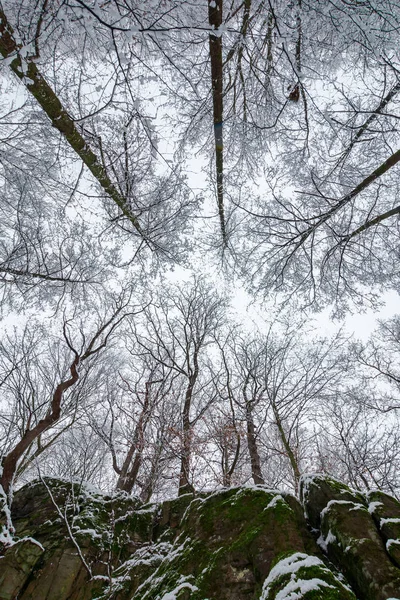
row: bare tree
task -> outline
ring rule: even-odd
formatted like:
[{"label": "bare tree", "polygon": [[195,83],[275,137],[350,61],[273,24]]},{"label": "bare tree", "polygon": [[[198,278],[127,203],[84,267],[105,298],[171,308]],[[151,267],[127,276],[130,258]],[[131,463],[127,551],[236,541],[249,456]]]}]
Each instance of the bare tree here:
[{"label": "bare tree", "polygon": [[157,312],[154,305],[145,310],[145,321],[143,330],[137,328],[133,333],[142,352],[161,365],[179,375],[182,382],[182,396],[175,399],[181,418],[181,427],[179,492],[184,493],[192,489],[190,478],[190,467],[193,431],[196,423],[206,410],[214,398],[208,397],[207,392],[212,382],[212,377],[204,361],[204,351],[213,341],[218,330],[224,324],[226,302],[213,288],[199,277],[188,284],[180,286],[174,291],[170,288],[165,287],[157,300]]},{"label": "bare tree", "polygon": [[[148,499],[179,482],[180,494],[208,481],[228,486],[251,478],[257,484],[277,482],[296,491],[300,475],[312,454],[333,469],[329,439],[342,455],[341,469],[356,486],[397,482],[390,466],[385,473],[381,459],[385,452],[398,462],[389,437],[383,436],[378,457],[371,454],[385,422],[397,441],[386,415],[398,419],[400,370],[397,358],[400,337],[398,320],[385,323],[373,341],[351,350],[359,371],[349,371],[348,356],[338,356],[339,338],[329,342],[315,339],[312,348],[292,326],[266,332],[225,331],[227,302],[197,273],[206,271],[211,248],[223,253],[225,271],[216,269],[216,278],[241,276],[257,301],[260,295],[301,309],[333,302],[337,312],[375,302],[386,288],[399,289],[399,152],[400,64],[398,45],[400,6],[392,0],[354,2],[307,0],[221,0],[142,2],[135,0],[109,2],[2,0],[0,4],[0,314],[9,317],[10,311],[51,310],[62,339],[55,342],[39,319],[0,344],[0,386],[5,398],[0,419],[0,435],[3,442],[3,484],[9,493],[13,477],[29,476],[38,462],[57,474],[56,451],[66,459],[65,472],[96,478]],[[113,357],[105,359],[103,351],[115,334],[123,313],[99,314],[98,298],[128,284],[146,296],[155,280],[159,289],[140,319],[129,325],[131,340],[121,337]],[[165,285],[159,266],[182,261],[197,274],[188,284]],[[344,391],[358,386],[365,390],[349,409]],[[318,406],[332,417],[332,425],[324,430]],[[89,459],[86,426],[95,443],[96,455]],[[188,174],[195,157],[197,174],[207,173],[201,180]],[[374,431],[367,424],[370,414],[382,420]],[[62,320],[63,310],[74,316],[72,321]],[[88,414],[96,401],[99,408],[95,415]],[[352,388],[343,382],[351,374]]]},{"label": "bare tree", "polygon": [[390,319],[380,321],[377,329],[372,335],[366,344],[358,343],[353,344],[350,349],[351,356],[354,363],[354,368],[359,371],[358,375],[363,377],[364,388],[370,392],[365,400],[368,407],[383,413],[397,412],[400,407],[400,364],[398,358],[400,346],[400,317],[396,315]]},{"label": "bare tree", "polygon": [[345,403],[339,395],[332,403],[322,407],[317,422],[319,423],[317,460],[321,471],[333,474],[357,489],[381,489],[398,496],[399,479],[398,477],[400,456],[399,451],[399,426],[397,418],[387,419],[385,415],[367,406],[360,396],[360,392],[347,390]]},{"label": "bare tree", "polygon": [[215,384],[217,389],[218,401],[206,418],[212,444],[217,446],[219,453],[219,466],[223,478],[217,476],[217,481],[225,487],[230,487],[235,479],[235,473],[239,466],[242,466],[244,458],[242,440],[246,437],[243,423],[238,420],[237,413],[235,379],[231,373],[229,365],[230,356],[228,346],[229,337],[217,340],[221,362],[217,367],[214,361]]},{"label": "bare tree", "polygon": [[[2,469],[0,484],[7,495],[11,494],[13,481],[20,461],[38,438],[58,423],[69,402],[68,393],[79,381],[81,371],[86,365],[90,365],[104,350],[118,327],[126,316],[126,303],[118,303],[111,315],[98,322],[94,332],[89,335],[85,333],[82,321],[78,329],[78,338],[74,341],[71,335],[72,320],[64,319],[63,336],[64,348],[67,352],[63,360],[54,365],[54,376],[42,387],[37,388],[36,380],[42,375],[45,381],[49,376],[47,370],[49,363],[41,352],[36,354],[38,371],[30,375],[29,353],[36,352],[38,337],[29,338],[28,355],[24,355],[24,347],[22,347],[22,357],[11,369],[5,383],[12,392],[11,378],[17,378],[15,389],[17,394],[13,402],[14,408],[11,418],[16,420],[12,425],[18,429],[17,437],[4,452],[1,463]],[[59,360],[62,356],[62,347],[59,342],[52,350],[57,352]],[[20,371],[21,364],[28,367],[26,373]],[[8,350],[4,349],[7,361]],[[76,345],[80,336],[80,347]]]},{"label": "bare tree", "polygon": [[[116,488],[131,493],[142,477],[141,469],[144,463],[148,462],[152,436],[151,430],[156,428],[160,433],[168,423],[159,424],[159,416],[168,398],[173,394],[174,374],[158,363],[139,356],[128,339],[128,357],[113,363],[114,369],[109,374],[109,378],[103,391],[99,410],[90,421],[90,426],[106,445],[111,453],[113,471],[118,475]],[[149,484],[143,484],[146,488]]]},{"label": "bare tree", "polygon": [[267,464],[272,455],[289,462],[291,475],[285,485],[291,485],[297,494],[299,481],[302,470],[302,451],[310,434],[307,433],[307,425],[317,402],[328,402],[330,395],[335,392],[346,365],[339,351],[344,342],[339,335],[330,340],[316,339],[311,347],[301,333],[301,329],[277,324],[270,327],[267,334],[258,334],[244,338],[240,335],[233,336],[230,345],[230,359],[225,361],[225,367],[232,381],[231,386],[233,397],[239,413],[246,424],[248,450],[253,481],[257,484],[269,482],[269,473],[263,470],[263,463]]},{"label": "bare tree", "polygon": [[261,351],[251,339],[245,340],[239,335],[231,334],[228,338],[228,343],[221,347],[229,401],[240,411],[240,418],[245,422],[247,446],[250,461],[252,478],[255,484],[264,484],[265,480],[262,472],[261,459],[258,444],[259,431],[256,425],[256,411],[263,394],[262,382],[259,376],[260,362],[263,358]]},{"label": "bare tree", "polygon": [[237,422],[236,418],[233,419],[221,400],[204,416],[203,421],[205,422],[207,446],[204,452],[203,448],[203,458],[206,458],[207,466],[212,478],[211,485],[221,485],[224,487],[230,487],[245,482],[247,478],[242,475],[247,462],[247,457],[243,441],[246,437],[245,429],[242,424]]}]

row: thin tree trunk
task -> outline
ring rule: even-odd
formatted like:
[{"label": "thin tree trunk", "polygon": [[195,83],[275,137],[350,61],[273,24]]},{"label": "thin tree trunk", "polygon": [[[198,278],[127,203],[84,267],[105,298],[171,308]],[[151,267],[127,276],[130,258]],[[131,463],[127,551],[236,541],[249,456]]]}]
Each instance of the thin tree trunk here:
[{"label": "thin tree trunk", "polygon": [[149,502],[153,493],[155,484],[157,479],[158,471],[160,467],[160,461],[163,448],[163,444],[162,437],[157,436],[155,453],[151,462],[151,467],[150,472],[147,477],[142,488],[140,495],[140,499],[145,503]]},{"label": "thin tree trunk", "polygon": [[145,385],[145,397],[142,410],[136,426],[132,442],[127,454],[120,472],[116,487],[118,489],[131,493],[134,486],[142,463],[143,451],[145,443],[144,437],[150,401],[150,393],[152,381],[147,381]]},{"label": "thin tree trunk", "polygon": [[262,475],[261,466],[261,462],[258,450],[256,436],[255,431],[255,427],[251,407],[249,401],[246,406],[247,439],[251,465],[252,476],[255,484],[263,484],[265,483],[264,479]]},{"label": "thin tree trunk", "polygon": [[229,468],[229,454],[227,449],[223,449],[223,457],[222,461],[223,473],[223,487],[230,487],[231,485],[232,476],[236,467],[239,458],[241,443],[240,436],[235,430],[236,436],[236,446],[235,455],[232,462],[231,466]]},{"label": "thin tree trunk", "polygon": [[293,472],[294,476],[295,488],[295,493],[298,494],[299,484],[300,477],[301,475],[299,467],[298,462],[293,451],[291,447],[288,439],[284,430],[280,416],[275,404],[272,405],[274,414],[275,420],[279,433],[282,442],[291,465]]},{"label": "thin tree trunk", "polygon": [[182,416],[182,443],[181,462],[179,484],[179,495],[187,493],[192,493],[194,489],[189,480],[190,468],[190,463],[192,447],[192,431],[190,419],[190,412],[194,387],[198,373],[196,369],[195,372],[189,379],[189,384],[186,391],[185,400]]}]

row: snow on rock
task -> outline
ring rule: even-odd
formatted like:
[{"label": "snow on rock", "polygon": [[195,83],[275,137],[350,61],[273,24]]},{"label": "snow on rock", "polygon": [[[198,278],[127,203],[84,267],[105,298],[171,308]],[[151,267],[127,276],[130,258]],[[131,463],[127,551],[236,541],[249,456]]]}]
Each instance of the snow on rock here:
[{"label": "snow on rock", "polygon": [[378,508],[383,506],[383,503],[378,501],[374,501],[376,502],[370,502],[368,506],[368,510],[370,514],[374,514]]},{"label": "snow on rock", "polygon": [[[317,557],[298,552],[281,560],[272,568],[268,577],[264,582],[260,600],[297,600],[305,597],[308,592],[317,591],[323,588],[329,588],[333,590],[341,585],[337,580],[336,585],[321,578],[313,576],[316,567],[322,576],[329,573],[323,562]],[[279,584],[279,580],[282,580],[278,593],[274,584]],[[307,571],[309,571],[309,576],[307,577]],[[275,588],[272,594],[273,586]]]},{"label": "snow on rock", "polygon": [[[182,581],[178,585],[175,589],[168,593],[164,594],[161,600],[177,600],[179,594],[181,590],[186,589],[188,589],[193,592],[198,591],[198,588],[195,586],[186,581]],[[180,582],[183,578],[180,578]]]},{"label": "snow on rock", "polygon": [[[27,600],[32,597],[53,599],[45,589],[51,579],[58,600],[113,597],[117,600],[225,600],[258,598],[262,600],[356,600],[399,600],[400,569],[395,566],[400,545],[395,529],[400,525],[400,505],[395,499],[382,495],[364,495],[331,478],[313,475],[303,479],[303,506],[294,496],[262,486],[246,486],[178,497],[158,504],[144,504],[124,494],[105,495],[91,487],[48,479],[26,486],[15,493],[12,516],[15,527],[15,543],[7,548],[0,562],[0,591],[5,584],[13,591],[8,596]],[[84,568],[79,553],[68,535],[65,518],[92,573],[91,578]],[[59,584],[64,576],[70,586],[64,595]],[[62,518],[49,497],[48,487],[61,510]],[[21,558],[27,567],[23,577],[17,567]],[[306,506],[309,521],[302,515]],[[25,587],[28,576],[30,588]],[[324,553],[330,561],[325,563]]]}]

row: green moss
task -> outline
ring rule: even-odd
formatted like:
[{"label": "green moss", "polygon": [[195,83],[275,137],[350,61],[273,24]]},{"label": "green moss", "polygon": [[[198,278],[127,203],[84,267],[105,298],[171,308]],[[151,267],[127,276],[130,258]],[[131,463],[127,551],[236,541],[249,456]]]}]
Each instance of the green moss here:
[{"label": "green moss", "polygon": [[[186,538],[183,543],[172,546],[168,544],[157,544],[148,549],[148,553],[143,553],[138,561],[130,566],[129,571],[129,580],[134,583],[135,590],[130,586],[133,593],[132,600],[150,600],[161,597],[167,591],[174,589],[181,583],[185,581],[190,582],[192,586],[195,577],[189,572],[185,574],[185,572],[190,571],[191,561],[196,561],[203,563],[205,556],[204,549],[200,544],[192,543]],[[147,579],[142,576],[147,574]]]},{"label": "green moss", "polygon": [[326,537],[329,531],[335,536],[328,545],[328,555],[334,564],[343,571],[357,594],[367,600],[374,600],[396,595],[400,587],[400,571],[393,564],[386,552],[384,545],[373,520],[367,510],[361,507],[355,509],[354,504],[350,503],[333,503],[323,515],[321,526],[322,532]]},{"label": "green moss", "polygon": [[[144,505],[125,494],[102,496],[86,488],[57,482],[54,486],[54,495],[62,508],[67,500],[68,522],[75,527],[74,533],[95,573],[103,576],[110,566],[113,574],[112,589],[104,579],[90,583],[84,570],[80,568],[79,582],[73,583],[78,590],[72,599],[89,600],[91,592],[103,600],[158,600],[174,589],[178,600],[230,600],[237,597],[246,600],[271,600],[296,579],[305,582],[315,579],[323,581],[319,589],[305,589],[302,598],[309,600],[355,600],[320,558],[321,554],[307,528],[302,506],[294,497],[258,487],[229,489],[206,496],[187,495],[156,505]],[[71,571],[75,551],[55,510],[42,487],[31,487],[29,494],[32,510],[28,518],[24,512],[25,503],[21,501],[20,529],[33,536],[32,514],[38,520],[37,530],[45,534],[43,541],[47,549],[43,557],[43,568],[51,576],[49,564],[58,564],[57,557],[71,553]],[[308,482],[309,489],[315,497],[321,485],[320,494],[314,507],[319,516],[318,502],[325,506],[330,499],[355,500],[355,495],[348,487],[330,477]],[[353,523],[368,515],[367,510],[349,511],[349,523],[339,513],[346,506],[337,502],[325,513],[331,522],[329,528],[333,533],[344,528],[351,536]],[[314,556],[315,562],[298,568],[293,579],[291,570],[271,579],[263,597],[262,588],[275,566],[298,553],[304,556]],[[92,534],[81,530],[95,530]],[[64,532],[60,536],[60,524]]]},{"label": "green moss", "polygon": [[327,490],[330,499],[338,499],[342,498],[346,500],[352,500],[364,504],[366,503],[366,498],[362,493],[352,489],[344,483],[329,476],[317,476],[313,477],[312,481],[308,483],[308,487],[313,487],[319,490]]},{"label": "green moss", "polygon": [[296,598],[307,600],[355,600],[355,595],[348,591],[332,573],[319,559],[302,554],[292,554],[281,557],[276,563],[269,576],[265,582],[261,596],[261,600],[273,600],[279,592],[284,593],[289,596],[290,592],[296,593]]},{"label": "green moss", "polygon": [[153,530],[153,539],[157,540],[163,537],[164,539],[168,538],[169,541],[173,541],[180,531],[182,519],[188,507],[194,498],[194,494],[186,494],[174,499],[163,502],[158,508],[158,518]]},{"label": "green moss", "polygon": [[229,597],[229,585],[236,595],[239,587],[243,592],[243,597],[251,591],[254,598],[260,593],[263,579],[261,568],[255,567],[255,557],[259,557],[262,540],[268,539],[272,553],[279,550],[279,543],[288,549],[291,547],[296,526],[293,510],[283,498],[272,492],[244,488],[224,491],[204,499],[194,499],[190,504],[180,525],[180,532],[170,553],[158,566],[152,576],[133,598],[137,600],[143,589],[147,590],[146,598],[156,599],[177,586],[180,577],[188,578],[199,590],[191,592],[190,599]]},{"label": "green moss", "polygon": [[[185,519],[181,526],[195,526],[207,535],[217,534],[221,528],[218,525],[223,522],[225,531],[229,536],[229,528],[235,527],[235,534],[237,526],[244,528],[249,526],[253,521],[259,519],[260,515],[274,498],[276,494],[247,488],[229,490],[213,495],[205,499],[195,499],[191,504],[185,515]],[[291,510],[282,499],[280,505],[282,509],[277,511],[278,518],[281,514],[283,519],[287,510]]]}]

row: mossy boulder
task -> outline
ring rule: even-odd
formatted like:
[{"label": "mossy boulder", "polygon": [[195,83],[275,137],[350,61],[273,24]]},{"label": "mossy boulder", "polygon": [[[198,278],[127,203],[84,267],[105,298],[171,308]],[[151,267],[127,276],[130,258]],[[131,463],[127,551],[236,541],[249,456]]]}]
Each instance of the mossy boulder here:
[{"label": "mossy boulder", "polygon": [[[259,486],[251,488],[240,488],[222,491],[204,498],[194,498],[183,513],[181,522],[173,521],[174,528],[178,533],[173,542],[162,541],[140,554],[140,561],[130,565],[129,579],[137,584],[139,580],[137,573],[144,563],[153,565],[148,578],[137,587],[130,587],[126,597],[136,600],[143,598],[154,600],[168,596],[201,600],[205,598],[219,600],[239,600],[260,598],[263,584],[273,565],[284,555],[313,551],[315,560],[322,566],[322,555],[306,526],[301,507],[297,500]],[[342,588],[338,581],[336,587],[338,595]],[[336,578],[330,573],[330,586]],[[128,573],[123,567],[120,572]]]},{"label": "mossy boulder", "polygon": [[[102,592],[109,577],[109,568],[113,569],[134,552],[139,545],[150,540],[152,527],[135,527],[135,535],[130,536],[126,524],[131,518],[136,524],[141,503],[136,499],[124,494],[106,496],[87,485],[74,484],[47,478],[39,482],[33,482],[16,493],[12,507],[13,522],[16,539],[31,536],[44,548],[25,579],[23,590],[18,597],[27,600],[89,600]],[[0,561],[0,576],[8,580],[8,562],[13,559],[14,546],[10,546]],[[0,600],[3,596],[0,585]]]},{"label": "mossy boulder", "polygon": [[23,539],[12,545],[1,559],[0,564],[0,596],[1,600],[13,600],[17,598],[44,552],[44,548],[36,541],[28,538]]},{"label": "mossy boulder", "polygon": [[400,598],[400,572],[387,545],[397,523],[399,502],[385,495],[367,497],[330,478],[319,475],[303,479],[302,485],[303,506],[295,497],[259,486],[233,488],[207,494],[189,494],[158,504],[143,504],[124,493],[108,497],[88,486],[48,479],[30,484],[16,493],[12,511],[16,539],[23,538],[7,549],[0,561],[0,600],[132,600],[356,600],[384,600]]},{"label": "mossy boulder", "polygon": [[195,497],[194,494],[190,494],[180,495],[179,497],[169,500],[164,501],[158,508],[158,518],[156,519],[154,531],[154,538],[173,541],[180,532],[180,526],[184,515],[189,505]]},{"label": "mossy boulder", "polygon": [[375,524],[368,511],[365,507],[351,502],[341,501],[331,501],[323,513],[321,524],[321,531],[327,543],[328,556],[337,567],[341,568],[358,596],[370,600],[385,600],[396,595],[400,592],[400,571],[391,562]]},{"label": "mossy boulder", "polygon": [[349,501],[361,504],[366,505],[366,498],[360,493],[350,489],[347,485],[329,476],[317,474],[318,475],[304,475],[300,481],[300,498],[305,510],[308,521],[313,528],[320,529],[321,513],[330,501],[336,500],[339,501]]},{"label": "mossy boulder", "polygon": [[[331,478],[317,475],[306,478],[302,485],[302,495],[306,513],[313,527],[319,530],[319,544],[325,551],[329,559],[345,576],[358,598],[365,600],[383,600],[400,597],[400,570],[397,568],[387,550],[385,540],[382,536],[379,517],[371,517],[371,506],[376,509],[384,504],[353,490]],[[392,514],[398,503],[395,499],[388,497],[385,508]]]},{"label": "mossy boulder", "polygon": [[264,582],[260,600],[273,600],[277,598],[300,598],[304,600],[356,600],[355,596],[351,590],[346,587],[318,557],[300,553],[294,553],[280,559],[271,570]]},{"label": "mossy boulder", "polygon": [[369,503],[369,511],[375,522],[386,545],[386,549],[391,558],[398,567],[400,567],[400,502],[391,496],[381,491],[372,491],[367,496]]}]

